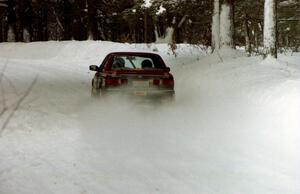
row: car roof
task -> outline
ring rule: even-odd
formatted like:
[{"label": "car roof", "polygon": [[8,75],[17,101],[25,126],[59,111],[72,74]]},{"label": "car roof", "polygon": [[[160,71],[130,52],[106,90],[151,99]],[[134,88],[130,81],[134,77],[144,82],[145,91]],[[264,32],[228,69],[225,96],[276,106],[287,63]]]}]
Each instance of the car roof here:
[{"label": "car roof", "polygon": [[137,52],[131,51],[127,52],[123,51],[124,52],[112,52],[107,55],[130,55],[145,56],[159,56],[160,58],[160,55],[156,53],[146,52]]}]

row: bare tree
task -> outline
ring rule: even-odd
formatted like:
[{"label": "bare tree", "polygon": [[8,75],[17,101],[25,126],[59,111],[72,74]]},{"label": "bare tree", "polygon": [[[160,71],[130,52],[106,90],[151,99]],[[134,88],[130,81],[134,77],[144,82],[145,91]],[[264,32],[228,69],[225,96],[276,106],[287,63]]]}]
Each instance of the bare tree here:
[{"label": "bare tree", "polygon": [[29,42],[31,41],[32,27],[32,5],[30,0],[19,0],[18,3],[18,22],[20,23],[19,30],[22,34],[20,38],[22,40],[25,42]]},{"label": "bare tree", "polygon": [[233,37],[234,32],[233,15],[233,8],[234,0],[224,0],[221,7],[220,20],[220,47],[229,47],[234,48],[234,44]]},{"label": "bare tree", "polygon": [[212,41],[211,39],[212,49],[213,51],[218,50],[219,50],[220,46],[220,0],[214,0],[213,12],[212,25]]},{"label": "bare tree", "polygon": [[249,24],[248,16],[246,13],[244,16],[244,26],[245,42],[245,47],[248,54],[250,55],[252,50],[250,39],[250,35]]},{"label": "bare tree", "polygon": [[8,6],[7,10],[8,14],[7,13],[8,22],[7,39],[8,42],[15,42],[16,40],[16,36],[15,29],[16,31],[15,27],[16,21],[15,2],[13,1],[8,1]]},{"label": "bare tree", "polygon": [[88,30],[87,28],[88,35],[88,39],[91,40],[95,40],[97,35],[97,30],[96,15],[95,1],[93,0],[87,0],[88,17]]},{"label": "bare tree", "polygon": [[271,56],[277,58],[277,43],[276,36],[277,32],[276,27],[276,20],[277,14],[276,5],[276,1],[274,0],[265,0],[264,9],[264,55],[267,56]]},{"label": "bare tree", "polygon": [[5,0],[0,0],[0,42],[4,41],[5,40],[5,36],[6,32],[4,32],[5,27],[4,23],[6,11],[8,6],[7,3],[7,1]]}]

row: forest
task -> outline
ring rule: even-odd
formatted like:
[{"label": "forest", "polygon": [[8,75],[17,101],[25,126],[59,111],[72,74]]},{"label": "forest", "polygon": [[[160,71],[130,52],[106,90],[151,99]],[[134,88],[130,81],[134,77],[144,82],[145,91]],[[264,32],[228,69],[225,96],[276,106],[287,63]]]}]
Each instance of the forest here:
[{"label": "forest", "polygon": [[[210,46],[212,37],[212,21],[214,2],[213,0],[155,0],[151,1],[151,5],[145,6],[144,0],[114,0],[110,1],[104,0],[0,0],[0,42],[24,42],[58,40],[101,40],[118,42],[141,43],[159,42],[167,36],[171,37],[168,43],[185,43],[198,44]],[[263,43],[264,9],[264,0],[224,0],[219,3],[229,2],[232,8],[233,38],[233,44],[236,46],[247,46],[247,50],[251,52],[258,52]],[[277,45],[279,49],[289,48],[296,51],[299,47],[300,39],[300,4],[299,0],[276,0],[276,17]]]}]

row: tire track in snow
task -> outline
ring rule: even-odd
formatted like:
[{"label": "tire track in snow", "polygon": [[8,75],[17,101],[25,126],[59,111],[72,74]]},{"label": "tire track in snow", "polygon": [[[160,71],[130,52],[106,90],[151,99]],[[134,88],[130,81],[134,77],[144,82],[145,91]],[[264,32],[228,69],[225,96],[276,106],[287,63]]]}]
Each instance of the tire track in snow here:
[{"label": "tire track in snow", "polygon": [[5,75],[3,75],[3,79],[5,79],[10,86],[13,90],[13,92],[17,95],[15,96],[19,96],[19,94],[16,87],[10,79]]},{"label": "tire track in snow", "polygon": [[7,65],[8,62],[6,61],[3,68],[2,69],[2,70],[0,74],[0,84],[1,90],[2,106],[3,106],[1,111],[0,112],[0,119],[1,117],[4,113],[5,113],[7,109],[6,104],[5,94],[4,87],[2,83],[3,77],[4,77],[4,73],[6,69]]},{"label": "tire track in snow", "polygon": [[22,103],[25,99],[31,92],[35,85],[38,79],[38,75],[37,74],[34,80],[33,80],[28,88],[25,92],[18,100],[15,107],[14,107],[12,111],[5,120],[0,129],[0,137],[2,137],[3,133],[5,130],[10,121],[13,117],[15,113],[19,108]]},{"label": "tire track in snow", "polygon": [[11,80],[5,75],[5,71],[7,67],[8,63],[8,60],[6,60],[3,67],[1,72],[0,75],[0,89],[1,99],[0,103],[2,103],[2,108],[0,112],[0,119],[10,108],[11,107],[13,106],[17,103],[14,103],[10,105],[8,105],[6,98],[4,86],[4,80],[3,82],[4,78],[8,84],[12,89],[18,99],[19,95],[18,92],[15,86]]}]

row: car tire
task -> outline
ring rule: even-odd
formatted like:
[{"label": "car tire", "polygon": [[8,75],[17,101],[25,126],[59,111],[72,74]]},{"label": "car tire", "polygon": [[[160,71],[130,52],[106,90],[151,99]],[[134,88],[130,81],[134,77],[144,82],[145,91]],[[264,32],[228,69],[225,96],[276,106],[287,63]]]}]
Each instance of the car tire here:
[{"label": "car tire", "polygon": [[101,84],[100,79],[95,79],[95,77],[92,81],[92,85],[91,96],[94,97],[98,97],[100,96],[101,88],[100,90],[101,86],[100,88]]}]

